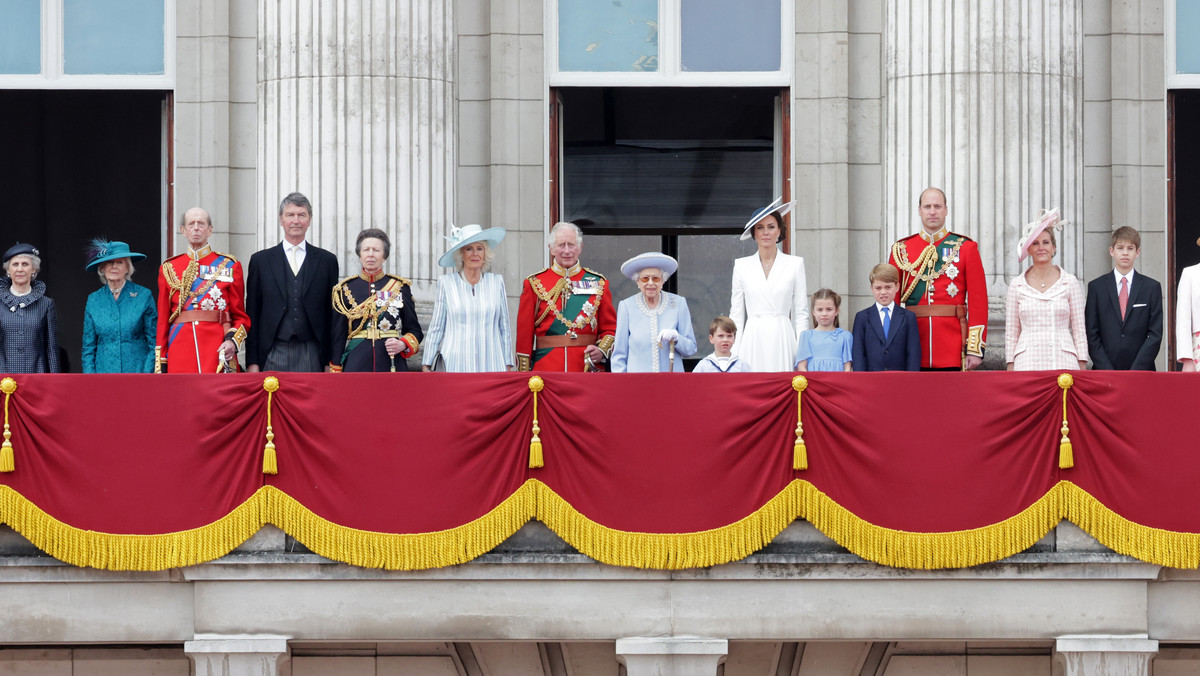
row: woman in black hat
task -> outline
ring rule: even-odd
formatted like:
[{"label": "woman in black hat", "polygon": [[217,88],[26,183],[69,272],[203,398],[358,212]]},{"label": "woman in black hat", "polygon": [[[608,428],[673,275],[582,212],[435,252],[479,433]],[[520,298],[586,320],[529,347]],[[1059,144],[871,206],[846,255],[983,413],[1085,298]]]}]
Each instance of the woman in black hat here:
[{"label": "woman in black hat", "polygon": [[130,281],[134,270],[133,261],[145,259],[145,255],[131,252],[126,242],[97,239],[92,240],[87,270],[96,269],[104,286],[89,295],[85,305],[82,353],[83,373],[153,373],[157,311],[151,290]]},{"label": "woman in black hat", "polygon": [[31,245],[18,243],[6,251],[3,258],[5,276],[0,278],[0,338],[0,373],[8,374],[60,372],[55,304],[51,298],[45,296],[45,283],[36,279],[41,262],[39,249]]}]

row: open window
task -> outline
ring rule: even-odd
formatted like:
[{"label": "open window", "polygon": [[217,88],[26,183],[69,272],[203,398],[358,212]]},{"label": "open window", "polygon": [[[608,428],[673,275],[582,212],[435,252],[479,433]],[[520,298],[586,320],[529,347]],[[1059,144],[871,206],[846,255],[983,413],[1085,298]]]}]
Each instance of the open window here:
[{"label": "open window", "polygon": [[730,310],[732,259],[755,252],[755,242],[738,239],[750,214],[779,196],[789,197],[786,131],[786,91],[774,88],[580,87],[556,89],[555,171],[558,189],[552,192],[551,219],[574,221],[585,232],[585,264],[610,276],[615,301],[637,293],[636,284],[617,275],[621,262],[643,251],[663,251],[680,260],[680,271],[665,285],[667,290],[687,297],[698,338],[706,335],[709,320]]}]

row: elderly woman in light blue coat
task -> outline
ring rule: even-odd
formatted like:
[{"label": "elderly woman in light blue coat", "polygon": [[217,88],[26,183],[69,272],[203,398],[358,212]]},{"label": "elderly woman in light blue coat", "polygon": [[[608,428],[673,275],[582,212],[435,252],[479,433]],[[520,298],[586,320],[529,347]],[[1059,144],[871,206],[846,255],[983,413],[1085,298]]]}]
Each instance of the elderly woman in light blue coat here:
[{"label": "elderly woman in light blue coat", "polygon": [[658,252],[647,252],[630,259],[622,265],[620,272],[637,283],[640,292],[620,302],[617,309],[617,328],[611,362],[612,372],[680,372],[684,371],[682,359],[696,353],[697,345],[687,302],[683,297],[662,290],[662,286],[677,269],[678,265],[674,258]]},{"label": "elderly woman in light blue coat", "polygon": [[145,255],[132,252],[125,242],[96,239],[92,243],[90,260],[85,269],[96,269],[103,286],[88,296],[85,307],[82,352],[83,373],[152,373],[156,335],[157,312],[152,291],[131,281],[134,270],[133,261],[144,259]]}]

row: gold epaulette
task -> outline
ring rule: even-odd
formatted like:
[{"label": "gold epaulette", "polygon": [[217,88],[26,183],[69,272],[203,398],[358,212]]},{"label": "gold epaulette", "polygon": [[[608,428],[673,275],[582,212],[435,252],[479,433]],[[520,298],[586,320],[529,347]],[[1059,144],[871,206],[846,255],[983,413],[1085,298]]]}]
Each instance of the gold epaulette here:
[{"label": "gold epaulette", "polygon": [[532,274],[527,277],[528,280],[532,280],[536,278],[540,275],[551,269],[548,266]]},{"label": "gold epaulette", "polygon": [[211,252],[217,255],[217,256],[221,256],[227,258],[233,263],[237,263],[239,262],[237,258],[230,254],[219,252],[214,250]]},{"label": "gold epaulette", "polygon": [[385,277],[390,277],[398,281],[403,285],[411,286],[412,284],[410,280],[406,278],[395,275],[385,273]]},{"label": "gold epaulette", "polygon": [[586,272],[590,273],[599,277],[602,279],[607,280],[606,276],[599,272],[593,270],[589,268],[583,267],[582,269]]}]

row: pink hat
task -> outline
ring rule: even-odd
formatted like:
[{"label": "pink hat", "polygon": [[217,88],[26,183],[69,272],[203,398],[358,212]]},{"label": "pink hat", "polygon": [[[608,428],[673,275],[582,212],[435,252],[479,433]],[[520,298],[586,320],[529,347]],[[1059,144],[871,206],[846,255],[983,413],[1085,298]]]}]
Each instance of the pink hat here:
[{"label": "pink hat", "polygon": [[1034,221],[1025,225],[1018,243],[1017,254],[1019,262],[1029,255],[1029,247],[1032,243],[1047,227],[1056,230],[1061,230],[1063,224],[1059,219],[1058,209],[1054,208],[1049,211],[1042,210]]}]

